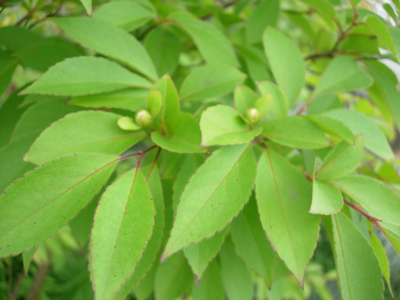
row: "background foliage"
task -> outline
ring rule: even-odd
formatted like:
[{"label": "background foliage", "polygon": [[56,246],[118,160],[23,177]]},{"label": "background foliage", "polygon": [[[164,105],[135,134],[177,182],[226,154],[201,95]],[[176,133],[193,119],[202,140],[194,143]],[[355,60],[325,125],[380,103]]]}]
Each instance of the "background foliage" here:
[{"label": "background foliage", "polygon": [[398,152],[399,146],[400,98],[396,73],[400,57],[399,0],[383,3],[355,0],[241,0],[237,1],[181,0],[169,1],[149,0],[89,1],[0,0],[0,121],[0,299],[230,299],[400,299],[400,185]]}]

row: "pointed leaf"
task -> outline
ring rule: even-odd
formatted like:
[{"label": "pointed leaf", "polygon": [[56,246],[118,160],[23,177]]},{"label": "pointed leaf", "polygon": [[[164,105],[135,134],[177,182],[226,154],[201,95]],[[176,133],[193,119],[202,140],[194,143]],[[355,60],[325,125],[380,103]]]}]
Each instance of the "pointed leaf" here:
[{"label": "pointed leaf", "polygon": [[213,260],[206,271],[203,279],[201,280],[199,285],[194,285],[192,295],[194,300],[225,300],[224,291],[224,287],[222,279],[220,272],[220,269],[216,260]]},{"label": "pointed leaf", "polygon": [[263,135],[275,142],[290,147],[306,149],[314,149],[323,148],[329,146],[329,143],[322,130],[312,122],[302,116],[288,116],[267,122],[263,127]]},{"label": "pointed leaf", "polygon": [[370,86],[373,82],[373,80],[369,74],[362,70],[352,58],[347,56],[338,56],[332,60],[324,72],[313,94],[313,97],[322,96],[320,95],[336,92],[340,92],[354,90],[364,88]]},{"label": "pointed leaf", "polygon": [[286,116],[288,113],[289,106],[288,101],[286,97],[278,86],[271,82],[257,82],[258,88],[262,94],[271,94],[272,96],[272,105],[268,115],[271,119],[273,119]]},{"label": "pointed leaf", "polygon": [[106,181],[118,161],[118,157],[113,155],[95,154],[78,154],[51,161],[28,173],[24,177],[12,184],[0,198],[0,257],[15,255],[39,245],[54,234],[85,207]]},{"label": "pointed leaf", "polygon": [[310,184],[301,173],[284,158],[270,150],[268,150],[262,154],[258,164],[256,182],[256,196],[262,224],[265,231],[273,247],[283,261],[302,286],[306,267],[314,252],[319,234],[319,217],[308,213],[311,202],[312,192]]},{"label": "pointed leaf", "polygon": [[138,142],[146,136],[143,132],[128,132],[119,128],[117,124],[118,120],[121,116],[116,114],[99,111],[84,111],[70,114],[55,122],[43,132],[34,143],[23,159],[38,164],[69,154],[81,152],[91,152],[111,154],[119,154]]},{"label": "pointed leaf", "polygon": [[92,0],[80,0],[80,1],[84,7],[88,15],[91,15],[92,13]]},{"label": "pointed leaf", "polygon": [[225,147],[216,151],[197,171],[192,177],[183,194],[178,207],[174,225],[163,255],[163,259],[191,244],[199,242],[204,239],[210,237],[217,232],[222,230],[239,212],[247,201],[254,184],[255,170],[255,158],[249,145],[239,145],[233,146]]},{"label": "pointed leaf", "polygon": [[147,109],[150,113],[153,119],[159,114],[162,108],[162,98],[161,93],[157,90],[152,90],[148,95],[146,105],[147,103]]},{"label": "pointed leaf", "polygon": [[351,145],[354,141],[354,136],[350,129],[341,122],[332,118],[322,115],[310,115],[306,117],[317,125],[325,132],[331,135],[346,141]]},{"label": "pointed leaf", "polygon": [[107,189],[103,195],[97,208],[91,238],[91,271],[96,299],[111,299],[112,297],[133,272],[138,261],[152,233],[154,222],[155,209],[153,204],[151,195],[142,172],[134,169],[123,175],[111,185]]},{"label": "pointed leaf", "polygon": [[234,91],[234,97],[235,105],[237,110],[240,114],[244,115],[247,110],[252,107],[257,99],[257,94],[252,90],[248,87],[242,84],[238,84]]},{"label": "pointed leaf", "polygon": [[246,75],[231,66],[215,63],[200,67],[190,72],[183,82],[180,91],[180,95],[182,99],[191,101],[217,97],[232,92],[237,84],[241,83],[246,79]]},{"label": "pointed leaf", "polygon": [[339,212],[343,206],[343,199],[340,191],[333,185],[329,182],[323,180],[319,180],[314,178],[313,185],[312,202],[311,207],[309,212],[313,214],[319,214],[326,215],[335,214]]},{"label": "pointed leaf", "polygon": [[31,85],[22,91],[21,94],[48,94],[64,96],[74,96],[99,93],[111,91],[128,87],[149,87],[150,83],[145,79],[128,71],[119,65],[115,63],[99,57],[79,57],[67,59],[53,66],[36,81]]},{"label": "pointed leaf", "polygon": [[272,27],[268,27],[264,32],[263,41],[264,48],[270,64],[272,72],[278,84],[282,89],[286,95],[289,103],[289,107],[293,105],[300,93],[303,87],[305,78],[305,64],[300,52],[294,43],[287,37]]},{"label": "pointed leaf", "polygon": [[200,124],[203,145],[207,146],[214,145],[219,145],[240,144],[249,142],[261,133],[262,127],[257,127],[253,129],[249,125],[238,112],[229,106],[218,105],[216,106],[212,106],[202,113]]},{"label": "pointed leaf", "polygon": [[70,17],[68,18],[56,18],[52,19],[55,23],[63,29],[71,38],[85,47],[92,49],[99,53],[114,59],[154,80],[158,78],[157,73],[153,64],[145,49],[134,37],[123,30],[114,26],[107,22],[96,18],[84,17]]},{"label": "pointed leaf", "polygon": [[217,233],[211,237],[200,242],[195,244],[190,245],[183,250],[185,257],[186,257],[195,277],[196,282],[200,281],[202,277],[204,272],[207,268],[210,263],[216,256],[218,254],[228,232],[229,227],[226,227],[225,229]]},{"label": "pointed leaf", "polygon": [[382,299],[383,285],[381,277],[381,272],[379,268],[378,262],[370,246],[363,236],[349,219],[344,214],[340,213],[332,216],[332,221],[336,254],[336,262],[339,280],[340,288],[343,300],[356,299],[364,299],[369,300]]}]

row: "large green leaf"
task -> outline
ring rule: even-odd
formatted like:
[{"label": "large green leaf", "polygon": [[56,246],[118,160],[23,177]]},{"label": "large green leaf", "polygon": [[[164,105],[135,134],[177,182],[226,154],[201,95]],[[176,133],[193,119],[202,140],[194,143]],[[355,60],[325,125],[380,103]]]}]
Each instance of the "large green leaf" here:
[{"label": "large green leaf", "polygon": [[142,87],[147,88],[151,85],[147,80],[139,76],[128,71],[119,65],[115,63],[99,57],[78,57],[67,59],[53,66],[36,81],[27,88],[22,91],[21,94],[48,94],[64,96],[77,96],[81,95],[101,93],[129,87]]},{"label": "large green leaf", "polygon": [[355,299],[362,299],[369,300],[382,299],[383,295],[383,284],[381,276],[381,271],[379,267],[378,261],[367,241],[350,220],[344,214],[340,213],[332,216],[332,220],[336,257],[336,262],[342,299],[344,300]]},{"label": "large green leaf", "polygon": [[306,149],[312,149],[328,147],[329,143],[323,132],[319,127],[309,120],[302,116],[288,116],[267,122],[263,127],[263,135],[275,142],[290,147]]},{"label": "large green leaf", "polygon": [[67,156],[47,163],[26,174],[23,178],[12,184],[0,198],[0,257],[17,254],[39,245],[54,234],[85,207],[106,181],[118,161],[118,157],[113,155],[95,154],[78,154],[71,156]]},{"label": "large green leaf", "polygon": [[96,9],[96,10],[93,14],[93,18],[103,20],[108,22],[115,26],[119,27],[127,31],[131,31],[141,26],[153,18],[154,18],[155,14],[151,9],[134,1],[113,1],[104,4]]},{"label": "large green leaf", "polygon": [[186,78],[182,84],[180,91],[181,100],[199,100],[217,97],[232,92],[238,83],[242,83],[247,76],[231,66],[220,64],[208,64],[192,71]]},{"label": "large green leaf", "polygon": [[309,261],[313,255],[316,245],[319,233],[319,216],[312,215],[308,212],[311,204],[312,192],[311,185],[300,172],[285,159],[271,150],[268,150],[262,154],[258,164],[256,182],[256,196],[262,224],[265,231],[273,247],[289,269],[294,275],[300,284],[303,284],[305,270]]},{"label": "large green leaf", "polygon": [[323,114],[342,122],[344,124],[352,131],[354,135],[363,134],[364,143],[365,147],[385,159],[392,159],[394,156],[390,146],[385,136],[376,123],[375,123],[369,118],[364,114],[354,110],[342,109],[334,109],[336,110],[331,110]]},{"label": "large green leaf", "polygon": [[157,260],[156,255],[160,248],[164,225],[164,204],[163,193],[159,173],[157,168],[152,168],[151,164],[142,169],[147,178],[148,176],[147,182],[154,204],[156,213],[154,219],[154,224],[152,234],[141,256],[139,261],[138,261],[132,274],[127,281],[126,280],[113,298],[113,300],[124,300],[130,291],[138,285],[149,270],[154,263],[157,267]]},{"label": "large green leaf", "polygon": [[152,197],[146,183],[144,176],[141,171],[133,169],[122,176],[107,188],[101,199],[95,215],[93,228],[91,236],[91,245],[90,249],[91,253],[91,269],[93,285],[96,295],[96,299],[111,299],[126,280],[130,277],[134,270],[152,233],[154,222],[155,209],[152,201]]},{"label": "large green leaf", "polygon": [[265,233],[260,221],[260,217],[257,208],[257,204],[254,197],[252,197],[241,213],[233,220],[230,226],[232,239],[236,247],[237,254],[242,257],[249,267],[258,273],[265,281],[270,288],[273,282],[278,278],[288,272],[284,264],[275,252],[268,241]]},{"label": "large green leaf", "polygon": [[52,20],[58,25],[73,39],[85,47],[95,50],[95,51],[114,59],[154,80],[158,78],[156,70],[151,60],[146,51],[143,47],[134,37],[123,30],[112,25],[105,21],[99,19],[86,17],[70,17],[68,18],[56,18]]},{"label": "large green leaf", "polygon": [[112,154],[119,154],[138,142],[146,136],[144,132],[131,132],[120,129],[117,124],[118,119],[122,116],[112,113],[97,111],[84,111],[70,114],[55,122],[43,132],[34,143],[23,159],[38,164],[69,154],[81,152],[88,152]]},{"label": "large green leaf", "polygon": [[357,64],[353,58],[346,56],[338,56],[332,60],[324,72],[313,93],[313,97],[322,96],[320,95],[336,92],[340,92],[354,90],[364,88],[369,86],[374,82],[370,75],[361,69]]},{"label": "large green leaf", "polygon": [[100,94],[72,97],[67,103],[71,105],[75,105],[84,107],[105,108],[103,107],[112,108],[119,108],[134,111],[141,109],[145,109],[146,98],[149,92],[147,89],[131,88],[124,89]]},{"label": "large green leaf", "polygon": [[224,291],[224,286],[222,280],[221,274],[220,273],[220,269],[216,260],[213,260],[206,271],[204,277],[200,282],[198,286],[196,285],[193,286],[192,297],[193,295],[193,300],[225,300]]},{"label": "large green leaf", "polygon": [[229,227],[227,226],[224,230],[218,232],[213,236],[198,243],[190,245],[183,250],[185,257],[186,257],[195,277],[197,284],[202,277],[204,272],[210,263],[217,255],[225,239],[226,234],[228,233]]},{"label": "large green leaf", "polygon": [[376,218],[395,225],[400,225],[400,198],[394,191],[383,183],[375,179],[366,176],[358,175],[352,175],[333,180],[332,183],[334,184],[345,193],[360,204],[366,211]]},{"label": "large green leaf", "polygon": [[300,93],[303,87],[305,78],[305,64],[300,52],[294,43],[287,37],[272,27],[268,27],[264,32],[263,39],[264,48],[267,56],[274,76],[278,84],[282,89],[286,95],[289,102],[289,107],[293,105]]},{"label": "large green leaf", "polygon": [[238,256],[235,251],[234,245],[229,238],[222,247],[219,255],[221,263],[221,273],[225,289],[226,294],[229,300],[249,300],[253,299],[253,286],[252,277],[250,272],[243,261]]},{"label": "large green leaf", "polygon": [[197,243],[206,238],[210,237],[217,232],[222,230],[239,212],[247,201],[254,184],[254,180],[256,169],[255,160],[252,149],[249,145],[238,145],[234,146],[225,147],[216,151],[197,171],[193,176],[183,192],[178,208],[173,228],[169,239],[163,254],[163,259],[193,243]]},{"label": "large green leaf", "polygon": [[217,106],[212,106],[202,113],[200,124],[203,145],[207,146],[214,145],[225,145],[240,144],[249,142],[261,133],[262,127],[257,127],[253,129],[251,127],[236,110],[228,106],[219,105]]},{"label": "large green leaf", "polygon": [[320,168],[316,173],[316,176],[320,179],[332,179],[345,176],[351,172],[357,167],[361,160],[363,153],[363,139],[361,135],[355,139],[354,145],[348,143],[343,141],[336,146],[328,153],[324,159]]},{"label": "large green leaf", "polygon": [[184,30],[188,32],[193,39],[201,54],[208,63],[221,63],[236,67],[239,65],[232,47],[227,37],[211,23],[199,20],[195,17],[185,12],[177,12],[169,15],[169,19],[178,23]]},{"label": "large green leaf", "polygon": [[181,52],[180,41],[178,37],[168,31],[166,27],[159,26],[146,35],[144,41],[144,45],[155,66],[157,70],[159,75],[169,74],[173,74],[175,70],[178,65],[180,52]]}]

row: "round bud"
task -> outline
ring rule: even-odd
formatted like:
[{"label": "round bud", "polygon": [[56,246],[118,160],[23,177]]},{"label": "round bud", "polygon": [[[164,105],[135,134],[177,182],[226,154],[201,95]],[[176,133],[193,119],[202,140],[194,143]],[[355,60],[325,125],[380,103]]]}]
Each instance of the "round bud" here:
[{"label": "round bud", "polygon": [[256,123],[259,119],[259,113],[257,109],[253,107],[251,107],[245,112],[245,116],[250,122],[251,123]]},{"label": "round bud", "polygon": [[135,120],[138,125],[142,127],[146,127],[150,126],[153,120],[149,112],[146,110],[140,109],[142,110],[138,110],[135,115]]}]

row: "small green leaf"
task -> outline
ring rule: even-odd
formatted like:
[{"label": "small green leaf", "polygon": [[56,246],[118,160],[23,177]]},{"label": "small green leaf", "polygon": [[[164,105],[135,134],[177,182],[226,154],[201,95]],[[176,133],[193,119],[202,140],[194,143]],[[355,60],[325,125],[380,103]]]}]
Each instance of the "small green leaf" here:
[{"label": "small green leaf", "polygon": [[313,255],[319,234],[319,216],[313,215],[308,212],[311,204],[312,192],[311,185],[299,171],[284,158],[270,150],[266,150],[260,158],[258,163],[256,181],[256,196],[262,225],[272,246],[301,285],[303,284],[305,270],[309,261]]},{"label": "small green leaf", "polygon": [[254,184],[254,180],[256,168],[254,155],[249,145],[237,145],[235,146],[228,146],[215,151],[213,155],[201,166],[193,176],[183,192],[178,208],[173,228],[163,254],[162,260],[183,248],[193,243],[197,243],[204,239],[212,236],[217,232],[222,230],[239,212],[247,202]]},{"label": "small green leaf", "polygon": [[385,136],[377,124],[375,123],[369,118],[364,114],[354,110],[342,109],[334,109],[323,114],[327,116],[336,119],[344,124],[352,131],[354,135],[362,134],[364,142],[365,147],[384,159],[392,159],[394,156],[390,146]]},{"label": "small green leaf", "polygon": [[181,26],[183,30],[187,31],[193,39],[201,54],[203,56],[207,63],[221,63],[236,67],[239,65],[233,49],[227,37],[211,23],[209,22],[199,20],[195,17],[185,12],[177,12],[168,16],[171,21],[175,21]]},{"label": "small green leaf", "polygon": [[190,101],[199,100],[216,97],[232,92],[238,83],[242,83],[247,76],[231,66],[219,64],[210,64],[198,68],[192,71],[186,78],[182,84],[180,91],[181,100],[188,100]]},{"label": "small green leaf", "polygon": [[133,131],[139,130],[142,128],[134,122],[133,118],[126,116],[124,117],[119,118],[117,122],[119,127],[124,130],[128,130]]},{"label": "small green leaf", "polygon": [[147,104],[146,102],[147,109],[150,113],[153,118],[154,119],[160,112],[162,108],[162,97],[160,91],[156,90],[151,90],[147,97]]},{"label": "small green leaf", "polygon": [[257,94],[252,90],[248,87],[242,84],[238,84],[234,91],[234,97],[235,105],[237,110],[240,114],[244,115],[246,111],[250,108],[254,106],[254,104],[257,99]]},{"label": "small green leaf", "polygon": [[370,243],[377,258],[379,262],[379,265],[387,285],[393,297],[393,293],[390,280],[390,267],[388,258],[384,247],[382,244],[381,240],[372,232],[371,231]]},{"label": "small green leaf", "polygon": [[357,64],[353,58],[346,56],[338,56],[332,60],[324,72],[313,94],[313,97],[322,96],[320,95],[336,92],[341,92],[359,89],[364,88],[369,86],[374,82],[370,75],[361,69]]},{"label": "small green leaf", "polygon": [[263,45],[271,67],[272,72],[278,84],[282,89],[286,95],[289,103],[289,107],[293,105],[300,93],[303,87],[305,78],[305,64],[299,50],[291,40],[283,34],[271,27],[269,27],[264,31],[263,40]]},{"label": "small green leaf", "polygon": [[332,183],[357,202],[369,213],[376,218],[395,225],[400,225],[400,198],[394,191],[383,183],[375,179],[366,176],[356,175],[352,175],[333,180]]},{"label": "small green leaf", "polygon": [[322,115],[310,115],[306,117],[317,125],[325,132],[331,135],[346,141],[351,145],[354,141],[354,136],[350,129],[341,122],[332,118]]},{"label": "small green leaf", "polygon": [[340,191],[333,185],[330,182],[314,178],[313,185],[312,202],[311,207],[309,212],[313,214],[317,214],[326,215],[335,214],[339,212],[343,206],[343,198]]},{"label": "small green leaf", "polygon": [[93,14],[93,18],[106,21],[113,25],[118,27],[126,31],[132,31],[148,22],[150,20],[154,18],[155,14],[151,9],[145,6],[140,4],[133,1],[112,1],[104,4],[97,8]]},{"label": "small green leaf", "polygon": [[344,214],[341,213],[331,216],[332,221],[336,255],[336,262],[342,299],[344,300],[357,299],[373,300],[378,299],[382,299],[383,288],[383,283],[381,277],[381,271],[376,257],[367,241],[350,220]]},{"label": "small green leaf", "polygon": [[258,88],[262,94],[271,94],[272,96],[272,106],[267,116],[271,119],[287,116],[289,107],[288,101],[286,97],[278,86],[271,82],[257,82]]},{"label": "small green leaf", "polygon": [[145,49],[134,37],[123,30],[114,26],[107,22],[99,19],[86,17],[71,17],[67,18],[56,18],[52,20],[59,26],[74,40],[84,46],[118,61],[136,71],[138,71],[153,80],[157,79],[158,75],[152,62]]},{"label": "small green leaf", "polygon": [[199,124],[195,117],[188,113],[180,113],[179,115],[175,116],[174,120],[171,120],[168,129],[168,135],[164,135],[161,133],[156,131],[151,134],[151,138],[153,142],[162,148],[172,152],[183,153],[198,153],[205,152],[207,148],[203,148],[200,146],[201,140],[201,134]]},{"label": "small green leaf", "polygon": [[68,156],[52,161],[28,173],[24,177],[12,184],[0,198],[0,257],[14,255],[28,250],[39,245],[53,235],[85,207],[106,181],[110,175],[118,161],[118,157],[113,155],[97,154],[78,154],[72,156]]},{"label": "small green leaf", "polygon": [[90,152],[110,154],[119,154],[138,142],[146,136],[141,131],[133,133],[125,131],[119,128],[117,124],[118,120],[121,116],[116,114],[99,111],[85,111],[71,114],[55,122],[43,132],[33,144],[23,159],[38,164],[66,155],[81,152]]},{"label": "small green leaf", "polygon": [[267,122],[263,127],[263,135],[275,142],[290,147],[306,149],[314,149],[323,148],[329,146],[329,142],[320,128],[312,122],[302,116],[288,116]]},{"label": "small green leaf", "polygon": [[249,267],[258,273],[265,281],[270,288],[273,282],[281,276],[288,272],[284,264],[277,254],[276,254],[268,240],[260,221],[260,217],[257,208],[257,204],[254,197],[252,197],[241,213],[233,220],[230,226],[232,239],[236,247],[237,254],[242,257]]},{"label": "small green leaf", "polygon": [[81,95],[101,93],[129,87],[140,87],[148,88],[151,84],[145,79],[128,71],[119,65],[115,63],[99,57],[79,57],[67,59],[53,66],[36,81],[31,85],[22,91],[21,94],[43,94],[65,96],[77,96]]},{"label": "small green leaf", "polygon": [[219,266],[216,260],[213,260],[207,269],[203,278],[198,286],[196,285],[193,286],[192,297],[193,295],[193,300],[225,300],[224,287],[221,275]]},{"label": "small green leaf", "polygon": [[80,0],[80,1],[84,7],[88,15],[91,15],[92,13],[92,0]]},{"label": "small green leaf", "polygon": [[363,153],[363,140],[362,135],[357,136],[353,145],[343,141],[336,146],[328,153],[324,159],[320,168],[316,173],[317,178],[327,180],[342,177],[350,173],[357,167],[361,160]]},{"label": "small green leaf", "polygon": [[238,112],[229,106],[217,105],[218,106],[213,106],[204,111],[201,117],[200,123],[200,127],[202,135],[202,141],[205,146],[216,145],[221,145],[240,144],[249,142],[261,133],[261,127],[251,129],[250,125],[248,124]]},{"label": "small green leaf", "polygon": [[142,172],[134,169],[123,175],[108,187],[101,199],[95,215],[93,228],[91,236],[91,262],[90,266],[92,275],[93,286],[96,295],[96,299],[111,299],[113,295],[117,292],[124,282],[131,276],[152,233],[154,222],[155,209],[153,204],[151,195]]},{"label": "small green leaf", "polygon": [[256,100],[254,104],[254,108],[258,110],[260,118],[261,118],[267,114],[271,108],[273,104],[273,97],[271,93],[266,93],[268,94],[264,94]]},{"label": "small green leaf", "polygon": [[215,258],[219,251],[222,245],[229,230],[228,225],[224,230],[218,232],[213,236],[198,243],[190,245],[183,250],[185,257],[186,257],[195,277],[197,284],[201,279],[205,270],[206,270],[211,261]]}]

